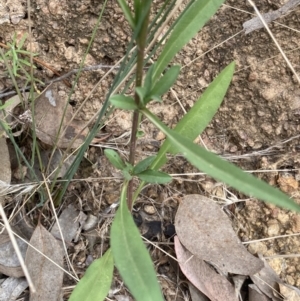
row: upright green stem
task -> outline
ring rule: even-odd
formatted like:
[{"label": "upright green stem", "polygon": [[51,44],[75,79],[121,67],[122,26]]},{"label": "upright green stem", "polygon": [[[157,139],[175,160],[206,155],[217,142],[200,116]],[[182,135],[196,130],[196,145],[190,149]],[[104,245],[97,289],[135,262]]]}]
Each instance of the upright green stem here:
[{"label": "upright green stem", "polygon": [[[142,24],[137,40],[137,61],[136,76],[136,80],[135,87],[142,87],[143,71],[144,55],[146,44],[148,29],[149,16],[150,10],[149,10]],[[134,166],[137,135],[137,132],[139,124],[139,113],[136,109],[133,114],[133,119],[131,133],[130,150],[129,159],[129,163]],[[129,210],[133,209],[132,208],[133,192],[133,180],[131,180],[128,187],[127,194],[127,202]],[[135,93],[135,101],[138,106],[140,106],[140,99],[137,93]]]}]

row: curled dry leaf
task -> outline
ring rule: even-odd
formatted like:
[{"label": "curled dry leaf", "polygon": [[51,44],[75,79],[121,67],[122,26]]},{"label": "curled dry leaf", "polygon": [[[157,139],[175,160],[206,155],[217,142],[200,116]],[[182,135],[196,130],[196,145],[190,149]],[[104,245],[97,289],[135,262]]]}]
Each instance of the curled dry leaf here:
[{"label": "curled dry leaf", "polygon": [[[24,276],[24,273],[20,265],[19,261],[12,244],[8,235],[5,231],[0,236],[0,272],[8,276],[16,277],[16,278]],[[23,258],[25,257],[26,252],[27,248],[27,244],[23,241],[20,239],[16,237],[16,240]]]},{"label": "curled dry leaf", "polygon": [[68,102],[68,95],[60,87],[58,83],[53,83],[42,92],[35,101],[34,112],[34,118],[36,133],[37,136],[40,140],[49,145],[56,145],[60,148],[67,148],[70,144],[74,137],[78,136],[72,145],[72,148],[77,148],[83,143],[87,134],[87,129],[83,130],[85,123],[75,119],[71,121],[73,114],[72,106]]},{"label": "curled dry leaf", "polygon": [[179,262],[180,267],[182,271],[193,285],[199,289],[203,293],[212,301],[238,301],[235,291],[234,286],[223,276],[217,273],[217,272],[201,259],[191,253],[183,247],[179,240],[177,236],[174,239],[176,256]]},{"label": "curled dry leaf", "polygon": [[9,277],[2,282],[0,286],[0,300],[3,301],[12,301],[16,300],[19,296],[28,286],[27,280],[24,278],[19,278]]},{"label": "curled dry leaf", "polygon": [[[37,293],[30,292],[30,301],[55,301],[60,300],[63,277],[63,271],[39,253],[29,246],[25,258],[25,262]],[[29,243],[60,266],[63,267],[63,253],[61,247],[53,236],[42,226],[38,225],[35,230]]]},{"label": "curled dry leaf", "polygon": [[201,195],[188,195],[183,198],[176,215],[175,222],[176,231],[180,241],[190,252],[200,258],[213,264],[225,274],[230,273],[245,275],[253,275],[263,268],[263,262],[249,253],[246,248],[242,245],[234,231],[228,218],[218,205],[211,200]]}]

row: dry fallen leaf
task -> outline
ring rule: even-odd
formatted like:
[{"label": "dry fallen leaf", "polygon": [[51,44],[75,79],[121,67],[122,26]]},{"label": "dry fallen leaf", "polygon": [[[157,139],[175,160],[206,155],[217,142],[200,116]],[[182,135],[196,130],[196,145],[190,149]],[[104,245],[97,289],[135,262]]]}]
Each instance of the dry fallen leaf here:
[{"label": "dry fallen leaf", "polygon": [[245,275],[253,275],[263,268],[263,262],[249,253],[246,248],[242,245],[234,231],[228,218],[218,205],[211,200],[201,195],[188,195],[183,198],[176,215],[175,222],[176,231],[180,241],[192,254],[196,254],[197,257],[209,262],[214,265],[225,274],[230,273]]},{"label": "dry fallen leaf", "polygon": [[[53,154],[52,155],[52,150],[42,150],[40,153],[40,158],[35,158],[34,166],[33,166],[35,177],[36,177],[40,180],[43,180],[43,176],[40,167],[40,163],[39,159],[40,159],[43,167],[48,168],[47,171],[46,175],[50,175],[48,179],[52,180],[56,178],[61,178],[65,175],[69,168],[73,163],[76,157],[73,155],[71,155],[64,159],[64,162],[62,162],[64,154],[62,150],[58,149],[57,148]],[[30,179],[30,181],[35,180],[35,178],[31,179],[32,178],[31,174],[29,170],[27,170],[26,178]],[[57,174],[56,168],[59,168],[59,172]]]},{"label": "dry fallen leaf", "polygon": [[238,301],[235,291],[234,286],[223,276],[219,274],[212,268],[206,263],[195,255],[192,254],[187,250],[184,247],[180,242],[177,236],[174,239],[176,255],[181,269],[191,283],[196,287],[203,293],[212,301]]},{"label": "dry fallen leaf", "polygon": [[207,297],[192,284],[189,281],[188,285],[191,298],[192,301],[210,301]]},{"label": "dry fallen leaf", "polygon": [[[72,107],[68,102],[68,96],[66,92],[60,89],[59,83],[53,83],[45,89],[38,97],[35,101],[34,112],[34,118],[37,136],[40,140],[49,145],[56,145],[60,148],[67,148],[74,137],[78,134],[80,135],[78,136],[72,145],[72,148],[78,148],[84,141],[88,131],[86,128],[82,133],[81,130],[85,127],[85,123],[75,119],[69,123],[73,116],[73,111]],[[63,120],[61,128],[60,127],[62,119]],[[58,140],[58,132],[59,133],[59,139]]]},{"label": "dry fallen leaf", "polygon": [[[29,246],[25,258],[25,262],[37,292],[35,293],[30,292],[30,301],[55,301],[60,300],[63,277],[63,271],[39,253]],[[63,267],[63,251],[55,238],[42,226],[38,224],[31,238],[30,243],[32,245],[60,266]]]},{"label": "dry fallen leaf", "polygon": [[257,286],[253,284],[251,284],[248,286],[249,300],[250,301],[270,301],[271,299],[269,298],[259,290]]},{"label": "dry fallen leaf", "polygon": [[[16,277],[16,278],[24,276],[24,273],[21,267],[18,259],[12,244],[8,235],[7,232],[3,232],[0,236],[0,272],[8,276]],[[24,258],[26,253],[27,248],[27,244],[20,239],[16,237],[16,240],[20,250],[20,251]]]},{"label": "dry fallen leaf", "polygon": [[6,140],[4,137],[0,137],[0,155],[1,153],[0,160],[0,180],[8,184],[10,184],[11,180],[11,174],[10,157]]},{"label": "dry fallen leaf", "polygon": [[281,279],[280,279],[274,271],[269,265],[265,259],[261,256],[259,256],[263,263],[264,263],[264,267],[259,272],[255,274],[250,276],[250,277],[253,282],[259,289],[262,292],[267,296],[273,300],[282,300],[275,296],[275,292],[279,292],[279,283],[282,283]]},{"label": "dry fallen leaf", "polygon": [[[66,243],[66,246],[74,239],[79,228],[79,222],[75,219],[79,216],[79,211],[71,204],[66,208],[65,208],[59,217],[58,220],[63,236],[63,240],[64,239]],[[62,239],[59,231],[57,223],[55,223],[51,231],[52,235],[57,238]],[[63,245],[61,241],[59,241],[60,246],[63,248]]]},{"label": "dry fallen leaf", "polygon": [[19,296],[28,286],[27,280],[24,278],[19,278],[9,277],[2,282],[0,286],[0,300],[3,301],[12,301],[16,300]]}]

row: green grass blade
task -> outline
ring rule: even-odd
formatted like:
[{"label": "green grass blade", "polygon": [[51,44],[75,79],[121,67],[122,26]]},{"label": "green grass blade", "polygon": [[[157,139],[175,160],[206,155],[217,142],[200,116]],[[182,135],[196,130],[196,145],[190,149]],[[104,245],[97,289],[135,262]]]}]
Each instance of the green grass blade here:
[{"label": "green grass blade", "polygon": [[77,285],[70,296],[69,301],[88,301],[95,300],[100,301],[105,300],[111,286],[113,275],[114,263],[112,253],[109,248],[102,257],[94,261],[88,268],[84,276]]},{"label": "green grass blade", "polygon": [[125,16],[125,17],[129,23],[129,24],[133,30],[135,28],[135,24],[133,16],[131,11],[125,0],[118,0],[118,2]]},{"label": "green grass blade", "polygon": [[142,240],[139,232],[127,207],[126,198],[127,184],[122,189],[120,206],[115,216],[111,229],[111,246],[116,266],[124,281],[134,297],[135,300],[142,301],[162,301],[164,300],[161,292],[151,258]]},{"label": "green grass blade", "polygon": [[145,116],[163,132],[167,135],[171,143],[180,150],[189,162],[199,169],[216,179],[223,182],[246,194],[276,205],[280,206],[284,208],[300,212],[300,206],[297,204],[285,194],[279,190],[256,178],[250,174],[246,173],[234,165],[220,158],[216,155],[196,145],[191,141],[166,127],[159,119],[146,109],[142,110],[142,112]]},{"label": "green grass blade", "polygon": [[175,26],[169,38],[165,44],[161,54],[157,62],[153,77],[155,81],[156,81],[175,55],[181,50],[183,46],[189,42],[215,13],[224,1],[225,0],[195,0],[180,18],[180,19]]}]

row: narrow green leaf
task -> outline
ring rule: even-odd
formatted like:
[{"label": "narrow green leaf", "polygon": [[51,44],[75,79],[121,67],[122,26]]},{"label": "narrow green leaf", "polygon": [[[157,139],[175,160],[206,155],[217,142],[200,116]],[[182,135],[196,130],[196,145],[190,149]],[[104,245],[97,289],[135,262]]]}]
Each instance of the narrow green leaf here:
[{"label": "narrow green leaf", "polygon": [[136,87],[136,92],[138,95],[140,99],[141,103],[144,103],[144,99],[147,93],[147,91],[145,87]]},{"label": "narrow green leaf", "polygon": [[135,24],[133,16],[131,11],[130,10],[130,9],[125,0],[118,0],[118,2],[125,16],[125,17],[129,23],[129,24],[133,30],[135,28]]},{"label": "narrow green leaf", "polygon": [[105,300],[111,286],[113,275],[114,262],[111,250],[109,248],[102,257],[94,261],[88,268],[85,273],[83,277],[76,286],[71,295],[68,301],[88,301],[95,300],[100,301]]},{"label": "narrow green leaf", "polygon": [[116,266],[125,283],[131,292],[135,300],[144,301],[163,301],[164,299],[162,295],[151,258],[142,240],[139,232],[128,209],[126,202],[126,198],[127,184],[122,189],[120,206],[115,216],[111,229],[111,246]]},{"label": "narrow green leaf", "polygon": [[125,169],[126,167],[125,163],[123,161],[117,152],[111,149],[105,149],[104,152],[105,155],[112,165],[118,169],[121,170]]},{"label": "narrow green leaf", "polygon": [[[192,141],[206,128],[220,106],[228,88],[234,72],[235,64],[233,61],[219,74],[204,92],[187,114],[179,121],[174,130],[178,133]],[[170,144],[170,140],[166,139],[159,151],[155,160],[151,165],[151,169],[157,170],[167,162],[166,155],[167,152],[175,154],[178,149]],[[134,200],[144,185],[145,184],[141,183],[135,193]]]},{"label": "narrow green leaf", "polygon": [[158,171],[148,169],[138,174],[137,173],[137,177],[141,179],[143,181],[150,183],[160,184],[164,184],[169,183],[172,179],[172,177],[166,173],[165,173]]},{"label": "narrow green leaf", "polygon": [[108,100],[112,103],[111,104],[120,109],[129,110],[135,110],[138,108],[133,98],[122,95],[114,95]]},{"label": "narrow green leaf", "polygon": [[125,179],[125,180],[129,181],[133,178],[132,177],[131,175],[133,171],[133,167],[130,163],[126,162],[125,162],[126,167],[122,170],[122,173]]},{"label": "narrow green leaf", "polygon": [[171,143],[180,150],[189,162],[199,169],[216,179],[225,183],[246,194],[282,207],[288,209],[300,212],[300,206],[281,191],[256,178],[250,174],[246,173],[234,165],[228,162],[223,160],[214,154],[196,145],[190,140],[167,128],[159,119],[146,109],[142,109],[142,113],[163,132],[167,135]]},{"label": "narrow green leaf", "polygon": [[135,174],[135,175],[140,173],[148,168],[153,161],[154,161],[156,156],[150,156],[146,158],[141,161],[137,164],[136,165],[133,169],[133,174]]},{"label": "narrow green leaf", "polygon": [[173,66],[157,81],[155,85],[151,91],[149,96],[151,97],[151,95],[156,95],[160,96],[167,92],[170,88],[175,82],[179,74],[180,70],[180,66],[179,65]]},{"label": "narrow green leaf", "polygon": [[[192,141],[199,135],[200,135],[210,122],[220,106],[223,100],[231,81],[234,71],[235,63],[233,62],[227,66],[209,86],[202,95],[196,102],[189,112],[183,116],[174,129],[178,133]],[[168,138],[163,144],[158,152],[157,157],[151,168],[157,170],[165,163],[165,154],[168,152],[175,154],[178,152],[178,149],[170,144]]]},{"label": "narrow green leaf", "polygon": [[155,68],[155,63],[151,65],[148,70],[145,77],[144,81],[144,85],[143,86],[147,89],[145,90],[150,91],[152,87],[152,82],[153,72]]},{"label": "narrow green leaf", "polygon": [[157,61],[156,66],[153,77],[154,81],[156,81],[175,55],[183,48],[183,46],[189,42],[215,13],[224,1],[225,0],[195,0],[193,4],[186,10],[175,25],[170,37],[165,44],[161,54]]}]

